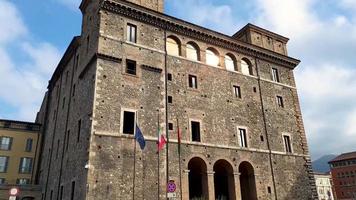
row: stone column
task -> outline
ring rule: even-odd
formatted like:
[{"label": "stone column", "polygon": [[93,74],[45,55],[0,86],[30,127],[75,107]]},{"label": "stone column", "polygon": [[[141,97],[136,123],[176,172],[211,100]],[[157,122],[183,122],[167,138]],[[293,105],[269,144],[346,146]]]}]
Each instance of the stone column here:
[{"label": "stone column", "polygon": [[190,170],[183,170],[182,185],[182,199],[185,200],[189,200],[189,174]]},{"label": "stone column", "polygon": [[215,200],[215,193],[214,180],[214,176],[215,172],[213,171],[208,171],[207,173],[207,177],[208,181],[207,179],[208,187],[208,192],[204,194],[208,194],[209,198],[207,199],[211,200]]},{"label": "stone column", "polygon": [[[242,175],[238,172],[234,172],[235,188],[235,194],[236,200],[241,200],[241,195],[240,180],[240,175]],[[246,187],[248,187],[247,185]]]}]

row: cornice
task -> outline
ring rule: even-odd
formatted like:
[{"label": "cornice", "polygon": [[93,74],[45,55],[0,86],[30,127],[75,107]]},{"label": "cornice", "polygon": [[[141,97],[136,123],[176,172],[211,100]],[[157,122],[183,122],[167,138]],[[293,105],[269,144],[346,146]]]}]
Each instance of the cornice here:
[{"label": "cornice", "polygon": [[198,40],[243,54],[271,62],[292,69],[294,69],[300,62],[299,60],[280,54],[274,52],[257,46],[238,41],[230,36],[225,35],[185,21],[160,13],[145,8],[128,2],[114,2],[106,0],[101,5],[101,9],[110,12],[125,16],[135,20],[155,26],[171,32]]}]

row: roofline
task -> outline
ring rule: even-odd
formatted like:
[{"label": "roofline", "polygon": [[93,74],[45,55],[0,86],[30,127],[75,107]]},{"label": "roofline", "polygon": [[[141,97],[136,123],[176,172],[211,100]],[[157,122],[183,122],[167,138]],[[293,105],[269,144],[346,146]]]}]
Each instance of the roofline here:
[{"label": "roofline", "polygon": [[[214,37],[214,33],[218,38],[211,38],[216,40],[217,39],[221,42],[229,43],[230,44],[234,43],[234,44],[242,46],[245,50],[246,48],[260,54],[268,54],[268,56],[282,60],[287,63],[293,64],[293,67],[285,66],[292,69],[294,69],[301,61],[295,58],[284,55],[255,45],[240,41],[233,37],[201,26],[183,20],[151,9],[126,1],[114,2],[110,0],[102,0],[102,4],[100,4],[100,8],[112,12],[117,13],[121,10],[117,9],[111,10],[107,8],[108,4],[118,6],[128,6],[129,11],[139,11],[143,10],[147,18],[149,14],[150,16],[159,18],[159,22],[167,23],[167,25],[173,25],[174,21],[180,26],[177,28],[182,28],[186,31],[189,31],[187,26],[191,26],[193,33],[197,33],[202,32],[201,34],[207,37]],[[285,39],[289,39],[275,33],[269,31],[269,32]],[[265,30],[254,25],[248,24],[249,25],[260,29]],[[145,20],[145,23],[149,23],[150,20]],[[134,15],[129,17],[134,18]]]},{"label": "roofline", "polygon": [[50,80],[49,79],[48,89],[52,88],[54,84],[60,75],[63,70],[63,69],[65,66],[70,60],[75,52],[75,51],[80,44],[80,36],[75,36],[67,48],[64,54],[56,68]]},{"label": "roofline", "polygon": [[3,122],[16,123],[30,125],[37,125],[41,126],[41,124],[33,122],[20,121],[16,120],[2,119],[0,119],[0,122]]},{"label": "roofline", "polygon": [[286,43],[289,41],[289,38],[286,37],[276,33],[260,27],[250,23],[249,23],[246,25],[232,36],[233,37],[237,37],[241,34],[248,28],[254,29],[258,31],[262,32],[266,34],[271,35],[277,38],[283,42]]},{"label": "roofline", "polygon": [[343,153],[338,156],[327,163],[329,164],[341,161],[346,161],[354,159],[356,159],[356,155],[355,154],[355,156],[350,158],[344,159],[342,159],[338,158],[346,154],[351,154],[355,153],[356,154],[356,153],[356,151],[353,152]]}]

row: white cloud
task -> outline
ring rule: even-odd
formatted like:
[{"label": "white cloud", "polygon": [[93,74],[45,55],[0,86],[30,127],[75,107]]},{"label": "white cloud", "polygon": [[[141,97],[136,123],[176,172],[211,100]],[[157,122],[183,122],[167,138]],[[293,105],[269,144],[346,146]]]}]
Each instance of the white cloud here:
[{"label": "white cloud", "polygon": [[[11,107],[15,108],[15,113],[3,114],[2,112],[1,117],[13,118],[13,117],[17,120],[28,120],[33,121],[38,110],[44,94],[49,77],[60,58],[60,52],[52,45],[45,42],[41,42],[35,45],[29,42],[28,39],[30,34],[16,8],[11,2],[2,0],[0,3],[0,27],[2,27],[0,34],[0,77],[0,100]],[[11,55],[7,50],[9,47],[14,48],[18,54],[20,54],[27,58],[24,62],[20,62],[16,59],[18,55]],[[1,18],[3,14],[1,10],[6,10],[7,15],[5,20]],[[20,48],[16,45],[12,45],[11,41],[16,41],[17,44],[20,44]],[[10,34],[1,34],[4,32]],[[0,107],[5,107],[2,104]]]},{"label": "white cloud", "polygon": [[356,1],[354,0],[341,0],[340,2],[342,6],[348,9],[355,9],[356,11]]},{"label": "white cloud", "polygon": [[207,0],[167,0],[167,3],[171,5],[174,9],[174,16],[186,19],[188,21],[202,26],[209,27],[217,31],[226,33],[231,34],[237,31],[236,28],[240,26],[238,24],[233,16],[234,12],[231,6],[226,4],[222,5],[220,1],[218,5],[213,4],[213,1]]},{"label": "white cloud", "polygon": [[27,33],[27,30],[22,20],[18,11],[14,5],[7,1],[3,0],[1,1],[0,2],[0,23],[1,27],[0,36],[0,44],[13,41],[16,38],[23,36]]}]

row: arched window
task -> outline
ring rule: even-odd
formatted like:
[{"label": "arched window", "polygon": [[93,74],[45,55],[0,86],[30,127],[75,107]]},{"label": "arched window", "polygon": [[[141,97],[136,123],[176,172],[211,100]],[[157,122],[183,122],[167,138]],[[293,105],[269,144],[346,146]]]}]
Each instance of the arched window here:
[{"label": "arched window", "polygon": [[180,56],[180,44],[181,44],[179,40],[177,40],[179,39],[172,36],[171,36],[167,38],[166,44],[167,52],[169,55]]},{"label": "arched window", "polygon": [[249,75],[253,75],[252,66],[249,60],[245,58],[244,58],[242,59],[241,60],[241,72],[244,74]]},{"label": "arched window", "polygon": [[186,57],[189,59],[193,60],[198,61],[200,60],[199,55],[199,48],[195,43],[191,42],[189,42],[188,44],[187,42],[186,49]]},{"label": "arched window", "polygon": [[195,157],[190,160],[188,164],[189,175],[188,180],[189,178],[189,199],[207,199],[208,197],[208,187],[207,166],[203,159],[199,158],[200,157]]},{"label": "arched window", "polygon": [[217,66],[215,67],[219,66],[219,55],[217,51],[211,48],[208,48],[206,51],[206,62],[208,65]]},{"label": "arched window", "polygon": [[214,183],[215,195],[215,199],[219,200],[236,199],[235,190],[235,182],[234,177],[233,168],[230,163],[225,160],[220,160],[215,163],[213,168],[214,172]]},{"label": "arched window", "polygon": [[244,200],[257,200],[256,188],[254,171],[253,167],[250,163],[246,162],[242,162],[239,167],[240,177],[240,181],[241,199]]},{"label": "arched window", "polygon": [[226,55],[225,56],[225,64],[226,70],[231,71],[237,71],[235,58],[232,56],[234,55],[228,54]]}]

